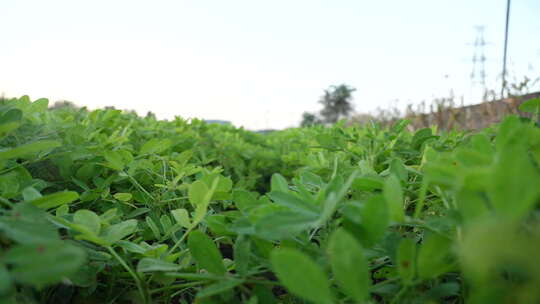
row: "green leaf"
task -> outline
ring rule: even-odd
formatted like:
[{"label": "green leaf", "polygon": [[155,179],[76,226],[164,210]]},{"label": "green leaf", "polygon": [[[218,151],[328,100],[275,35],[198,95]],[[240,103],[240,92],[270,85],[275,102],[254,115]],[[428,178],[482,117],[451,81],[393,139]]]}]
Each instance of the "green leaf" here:
[{"label": "green leaf", "polygon": [[87,181],[96,175],[98,175],[100,169],[93,163],[85,163],[78,169],[77,170],[75,174],[76,178],[81,180],[83,181]]},{"label": "green leaf", "polygon": [[252,290],[257,299],[257,303],[260,304],[278,304],[278,302],[275,297],[271,289],[271,287],[267,287],[262,285],[256,285]]},{"label": "green leaf", "polygon": [[320,176],[309,171],[305,171],[300,173],[300,176],[302,183],[307,185],[314,186],[319,188],[323,187],[325,183],[324,182]]},{"label": "green leaf", "polygon": [[151,211],[150,210],[149,208],[138,208],[134,210],[126,215],[126,218],[129,219],[135,218],[139,216],[147,213]]},{"label": "green leaf", "polygon": [[28,108],[25,106],[30,106],[31,104],[31,100],[29,96],[27,95],[23,95],[25,96],[20,97],[18,101],[18,103],[22,105],[24,108]]},{"label": "green leaf", "polygon": [[407,119],[401,119],[392,127],[392,131],[396,133],[400,133],[404,130],[406,126],[410,124],[411,121]]},{"label": "green leaf", "polygon": [[21,283],[42,286],[49,284],[60,282],[62,278],[74,273],[82,266],[85,261],[86,257],[84,250],[60,241],[43,244],[25,245],[19,245],[12,248],[3,256],[3,261],[8,264],[12,265],[11,274],[14,279]]},{"label": "green leaf", "polygon": [[164,214],[160,216],[160,222],[162,229],[165,233],[171,229],[173,225],[173,224],[170,217],[168,215]]},{"label": "green leaf", "polygon": [[362,191],[371,191],[383,189],[384,184],[384,180],[381,177],[377,176],[363,176],[361,177],[357,177],[354,181],[352,185],[354,189]]},{"label": "green leaf", "polygon": [[411,239],[402,239],[399,245],[397,252],[397,261],[398,271],[402,280],[405,285],[410,285],[414,279],[416,267],[416,243]]},{"label": "green leaf", "polygon": [[197,262],[200,268],[205,269],[211,273],[219,275],[223,275],[226,271],[221,254],[213,242],[211,238],[204,233],[198,230],[195,230],[190,233],[188,240],[188,246],[190,250],[191,255]]},{"label": "green leaf", "polygon": [[168,149],[172,144],[171,140],[167,139],[151,139],[142,146],[140,152],[138,153],[142,155],[145,154],[158,154]]},{"label": "green leaf", "polygon": [[331,267],[337,281],[345,293],[359,303],[364,302],[367,297],[370,284],[370,274],[367,261],[362,246],[356,240],[356,239],[343,229],[341,228],[334,232],[330,237],[328,247],[328,251]]},{"label": "green leaf", "polygon": [[128,241],[121,240],[116,242],[117,245],[130,252],[137,253],[143,255],[147,252],[147,248],[129,241]]},{"label": "green leaf", "polygon": [[15,197],[20,194],[21,181],[19,181],[17,173],[12,171],[6,174],[0,176],[0,195],[5,198],[11,198]]},{"label": "green leaf", "polygon": [[52,241],[60,240],[59,239],[56,227],[49,221],[49,215],[44,211],[28,203],[24,202],[15,205],[11,212],[11,216],[0,217],[0,231],[4,233],[6,237],[18,243],[25,244],[46,243]]},{"label": "green leaf", "polygon": [[49,101],[49,100],[45,98],[41,98],[36,100],[31,104],[31,110],[33,110],[35,112],[44,112],[48,109]]},{"label": "green leaf", "polygon": [[540,187],[538,187],[540,179],[540,174],[538,169],[531,160],[528,145],[528,139],[526,135],[527,129],[519,128],[509,132],[508,137],[505,144],[500,147],[488,184],[488,196],[494,209],[501,216],[517,219],[526,216],[535,206],[540,196]]},{"label": "green leaf", "polygon": [[69,213],[69,209],[68,205],[62,205],[55,210],[55,215],[59,217],[61,217],[67,215]]},{"label": "green leaf", "polygon": [[248,237],[244,235],[240,235],[236,240],[234,247],[234,260],[236,273],[241,276],[246,276],[249,268],[250,257],[251,253],[251,243]]},{"label": "green leaf", "polygon": [[132,194],[130,193],[117,193],[113,195],[114,198],[118,200],[123,202],[127,202],[131,200],[132,198]]},{"label": "green leaf", "polygon": [[0,230],[10,239],[22,244],[27,244],[46,243],[52,241],[59,240],[59,237],[55,227],[48,223],[37,222],[29,220],[0,219]]},{"label": "green leaf", "polygon": [[435,138],[437,136],[433,136],[431,128],[425,128],[418,130],[414,135],[412,140],[412,144],[413,148],[418,149],[422,146],[422,144],[426,142],[427,140],[431,138]]},{"label": "green leaf", "polygon": [[469,149],[461,148],[457,148],[454,152],[455,157],[458,162],[464,167],[469,168],[489,166],[492,161],[491,155],[487,153],[480,151],[476,151]]},{"label": "green leaf", "polygon": [[12,279],[4,263],[0,263],[0,298],[1,300],[1,296],[7,294],[11,288],[13,284]]},{"label": "green leaf", "polygon": [[234,190],[233,193],[233,200],[237,209],[243,212],[246,212],[255,207],[258,206],[257,198],[251,193],[247,191],[241,190]]},{"label": "green leaf", "polygon": [[334,303],[330,288],[329,282],[321,267],[314,262],[306,255],[295,249],[286,248],[274,250],[271,254],[270,260],[272,267],[280,282],[292,293],[300,297],[315,303],[325,304]]},{"label": "green leaf", "polygon": [[67,222],[65,225],[69,227],[73,230],[79,232],[80,234],[75,235],[74,239],[79,240],[84,240],[100,245],[108,245],[106,241],[98,236],[86,226],[80,224],[72,223]]},{"label": "green leaf", "polygon": [[108,244],[113,244],[127,236],[134,233],[137,229],[137,220],[133,219],[124,221],[114,225],[110,226],[103,230],[102,236]]},{"label": "green leaf", "polygon": [[332,147],[339,146],[339,140],[332,134],[323,134],[325,133],[316,135],[316,138],[320,145],[326,147]]},{"label": "green leaf", "polygon": [[418,274],[421,279],[429,279],[434,278],[452,269],[451,252],[452,240],[437,234],[433,234],[421,245],[418,257]]},{"label": "green leaf", "polygon": [[399,181],[397,177],[392,175],[387,178],[385,183],[383,192],[386,202],[388,209],[389,215],[391,220],[395,222],[403,222],[405,217],[404,208],[403,192]]},{"label": "green leaf", "polygon": [[4,124],[14,122],[18,122],[22,119],[23,113],[21,110],[17,109],[10,109],[0,115],[0,124]]},{"label": "green leaf", "polygon": [[79,193],[72,191],[64,191],[62,192],[57,192],[52,194],[46,195],[40,198],[30,201],[31,204],[42,209],[48,209],[57,207],[62,205],[71,203],[79,198]]},{"label": "green leaf", "polygon": [[475,134],[470,137],[470,139],[471,147],[476,151],[488,156],[492,156],[494,151],[491,143],[490,140],[486,134]]},{"label": "green leaf", "polygon": [[110,209],[109,209],[100,215],[99,216],[102,222],[105,223],[109,223],[119,216],[117,213],[118,210],[116,208],[112,208]]},{"label": "green leaf", "polygon": [[182,268],[180,265],[173,263],[153,258],[144,258],[139,261],[139,262],[137,266],[137,271],[140,272],[147,272],[168,271],[177,271],[181,269]]},{"label": "green leaf", "polygon": [[190,220],[189,215],[186,209],[180,208],[182,209],[176,209],[171,211],[171,213],[173,217],[176,221],[178,223],[183,227],[185,228],[189,228],[192,227],[191,221]]},{"label": "green leaf", "polygon": [[73,217],[73,222],[77,224],[81,225],[85,227],[95,236],[99,235],[99,234],[101,230],[101,220],[99,216],[95,213],[89,210],[81,209],[83,210],[80,210],[76,211]]},{"label": "green leaf", "polygon": [[[195,226],[199,224],[203,220],[207,213],[208,206],[218,184],[218,179],[214,179],[210,189],[204,188],[201,186],[197,186],[193,191],[192,197],[194,197],[194,201],[197,205],[196,204],[195,211],[193,217],[192,225]],[[203,198],[199,197],[204,189],[208,189],[204,194]],[[191,186],[190,189],[191,192]],[[201,201],[195,201],[200,200]],[[199,181],[195,182],[196,183]],[[189,192],[188,195],[189,197]]]},{"label": "green leaf", "polygon": [[531,127],[529,124],[522,122],[518,116],[514,115],[510,115],[505,117],[503,121],[499,125],[498,132],[494,142],[496,151],[501,151],[507,148],[511,148],[511,145],[521,141],[520,147],[523,143],[521,143],[529,138],[529,132],[531,131]]},{"label": "green leaf", "polygon": [[394,158],[390,163],[390,168],[389,166],[390,173],[395,175],[395,176],[399,178],[400,181],[407,182],[408,178],[408,173],[407,169],[403,163],[400,159]]},{"label": "green leaf", "polygon": [[117,171],[122,171],[125,165],[124,162],[120,153],[116,151],[105,151],[103,155],[107,162],[107,166]]},{"label": "green leaf", "polygon": [[351,204],[343,210],[345,217],[349,219],[354,223],[360,227],[359,235],[358,236],[365,247],[371,247],[383,238],[389,223],[388,212],[386,202],[382,195],[373,196],[363,203],[359,204]]},{"label": "green leaf", "polygon": [[97,282],[97,274],[101,272],[101,267],[93,264],[87,263],[82,266],[74,273],[67,276],[66,275],[66,279],[70,281],[74,285],[78,287],[88,288],[92,288],[92,286],[96,286]]},{"label": "green leaf", "polygon": [[281,192],[277,191],[273,191],[269,193],[269,197],[277,204],[288,208],[297,213],[304,214],[307,216],[317,217],[319,215],[320,211],[315,204],[305,201],[289,193]]},{"label": "green leaf", "polygon": [[12,219],[16,220],[29,221],[36,223],[50,223],[48,216],[49,214],[45,211],[35,206],[29,202],[20,202],[15,205],[11,211]]},{"label": "green leaf", "polygon": [[42,151],[52,149],[61,146],[61,144],[59,141],[49,140],[43,140],[41,141],[37,141],[6,150],[0,152],[0,160],[10,159],[14,158],[18,158],[31,155]]},{"label": "green leaf", "polygon": [[161,232],[160,230],[151,217],[147,216],[145,219],[146,222],[149,227],[154,235],[155,238],[159,240],[161,237]]},{"label": "green leaf", "polygon": [[440,185],[448,187],[452,187],[456,184],[459,179],[459,174],[455,167],[444,163],[434,162],[427,162],[424,167],[424,171],[426,176],[426,181],[429,180],[429,182]]},{"label": "green leaf", "polygon": [[283,211],[278,211],[267,215],[258,220],[255,224],[255,228],[257,235],[265,239],[276,240],[294,236],[305,230],[316,227],[318,217],[308,216],[307,215]]},{"label": "green leaf", "polygon": [[222,280],[216,283],[209,285],[202,289],[198,292],[196,297],[199,299],[206,298],[223,293],[236,287],[242,284],[243,282],[242,280],[228,279],[226,280]]},{"label": "green leaf", "polygon": [[491,214],[488,208],[488,203],[485,197],[482,193],[475,191],[470,191],[465,189],[461,189],[455,196],[456,204],[465,223],[473,223],[481,217],[486,216]]},{"label": "green leaf", "polygon": [[[449,282],[447,283],[443,283],[434,287],[426,293],[426,297],[428,298],[440,300],[444,300],[444,298],[446,298],[454,296],[459,296],[460,286],[460,284],[456,282]],[[474,301],[472,301],[472,303],[477,303]]]},{"label": "green leaf", "polygon": [[283,192],[285,193],[289,191],[289,189],[288,184],[286,180],[282,175],[278,173],[274,173],[271,178],[271,191],[278,191]]},{"label": "green leaf", "polygon": [[[220,176],[219,175],[218,183],[217,187],[215,191],[218,192],[228,192],[232,189],[233,183],[231,179],[226,177]],[[211,186],[211,184],[208,185]]]},{"label": "green leaf", "polygon": [[224,215],[220,214],[213,214],[206,217],[206,218],[205,222],[208,227],[209,228],[213,235],[217,236],[234,235],[228,228],[229,228],[228,218]]},{"label": "green leaf", "polygon": [[524,112],[533,113],[539,113],[540,111],[540,98],[533,98],[535,99],[530,99],[524,102],[519,106],[519,110]]},{"label": "green leaf", "polygon": [[324,190],[319,193],[324,193],[326,190],[328,194],[327,194],[324,200],[321,213],[318,220],[317,227],[327,224],[325,223],[330,220],[335,212],[339,203],[346,197],[349,189],[353,183],[359,171],[354,170],[348,178],[344,183],[342,177],[336,177],[331,180],[331,182],[327,184]]},{"label": "green leaf", "polygon": [[14,122],[8,122],[0,125],[0,135],[6,134],[16,129],[20,126],[20,122],[16,121],[12,121]]},{"label": "green leaf", "polygon": [[538,282],[540,282],[540,266],[537,253],[540,252],[540,236],[538,223],[528,227],[536,230],[531,233],[523,231],[524,223],[494,217],[493,218],[472,223],[463,234],[463,239],[458,248],[460,267],[463,273],[467,275],[468,282],[491,292],[496,288],[505,292],[520,290],[524,291],[528,289],[514,289],[517,284],[523,287],[530,285],[530,295],[536,294],[536,300],[530,303],[535,303],[539,300],[537,291]]},{"label": "green leaf", "polygon": [[188,192],[188,198],[190,202],[193,206],[202,205],[206,203],[205,201],[205,197],[208,192],[209,192],[209,188],[208,187],[203,181],[197,180],[190,185]]},{"label": "green leaf", "polygon": [[41,193],[34,188],[32,187],[25,187],[27,188],[23,189],[22,193],[24,201],[30,201],[42,197]]}]

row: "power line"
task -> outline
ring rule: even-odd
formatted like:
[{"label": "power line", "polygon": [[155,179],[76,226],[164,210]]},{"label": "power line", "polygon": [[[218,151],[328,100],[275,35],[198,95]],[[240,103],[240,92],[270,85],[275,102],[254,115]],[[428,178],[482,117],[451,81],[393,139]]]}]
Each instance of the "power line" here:
[{"label": "power line", "polygon": [[510,13],[510,8],[511,0],[507,0],[506,18],[505,29],[504,47],[503,60],[502,80],[501,95],[501,99],[504,98],[504,92],[506,88],[506,68],[507,56],[508,36],[509,23]]}]

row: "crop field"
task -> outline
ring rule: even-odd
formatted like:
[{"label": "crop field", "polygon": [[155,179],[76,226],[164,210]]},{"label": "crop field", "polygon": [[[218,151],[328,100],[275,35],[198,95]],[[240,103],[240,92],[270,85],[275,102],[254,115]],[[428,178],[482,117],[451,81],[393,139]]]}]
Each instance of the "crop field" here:
[{"label": "crop field", "polygon": [[[365,127],[317,126],[259,134],[234,127],[181,119],[162,121],[116,110],[48,109],[47,99],[31,100],[26,96],[0,103],[0,303],[138,303],[246,303],[253,304],[294,303],[540,303],[540,128],[531,120],[508,115],[503,122],[478,132],[441,132],[434,127],[408,132],[405,119],[387,129],[374,124]],[[539,115],[540,98],[523,103],[519,109]]]}]

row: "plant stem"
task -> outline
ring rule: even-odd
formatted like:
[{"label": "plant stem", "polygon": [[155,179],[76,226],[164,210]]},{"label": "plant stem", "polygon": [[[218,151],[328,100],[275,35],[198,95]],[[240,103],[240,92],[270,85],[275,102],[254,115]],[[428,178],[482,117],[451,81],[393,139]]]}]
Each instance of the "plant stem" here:
[{"label": "plant stem", "polygon": [[428,183],[424,178],[421,185],[418,201],[415,207],[414,218],[414,219],[418,219],[423,208],[427,191]]},{"label": "plant stem", "polygon": [[399,291],[394,297],[390,303],[391,304],[399,303],[398,301],[401,296],[407,291],[408,287],[409,286],[403,286]]},{"label": "plant stem", "polygon": [[10,208],[13,208],[14,207],[13,203],[12,203],[8,200],[2,197],[0,197],[0,202],[1,202]]},{"label": "plant stem", "polygon": [[124,172],[136,187],[137,187],[144,193],[154,201],[155,201],[155,199],[143,186],[139,184],[137,180],[130,175],[125,172]]},{"label": "plant stem", "polygon": [[195,226],[193,226],[188,229],[187,229],[180,239],[174,244],[174,246],[169,249],[168,254],[174,253],[173,252],[181,243],[184,240],[194,227]]},{"label": "plant stem", "polygon": [[3,174],[17,168],[22,167],[26,165],[31,163],[30,161],[26,161],[21,163],[20,163],[11,167],[5,169],[1,171],[0,170],[0,174]]},{"label": "plant stem", "polygon": [[276,281],[263,280],[259,280],[253,279],[255,280],[247,280],[243,281],[246,283],[259,284],[273,285],[278,286],[282,284]]},{"label": "plant stem", "polygon": [[369,288],[372,290],[378,287],[383,286],[387,284],[392,283],[399,280],[399,278],[392,278],[388,279],[379,283],[373,285]]},{"label": "plant stem", "polygon": [[140,278],[136,272],[130,267],[127,264],[114,250],[112,247],[108,246],[107,247],[108,250],[117,260],[126,270],[132,277],[134,279],[137,286],[139,292],[142,298],[144,304],[150,303],[149,302],[149,300],[147,291]]},{"label": "plant stem", "polygon": [[194,282],[190,282],[178,284],[171,285],[164,287],[151,290],[149,293],[152,294],[156,293],[173,289],[180,288],[191,287],[205,284],[208,282],[206,281],[196,281]]}]

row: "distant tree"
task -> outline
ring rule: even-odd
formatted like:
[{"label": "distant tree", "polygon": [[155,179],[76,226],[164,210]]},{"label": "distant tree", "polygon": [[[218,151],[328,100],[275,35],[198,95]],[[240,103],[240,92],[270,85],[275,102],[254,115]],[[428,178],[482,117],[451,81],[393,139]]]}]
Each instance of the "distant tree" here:
[{"label": "distant tree", "polygon": [[74,103],[70,101],[64,100],[59,100],[61,101],[56,101],[50,108],[51,110],[64,109],[74,109],[74,110],[78,109],[78,106]]},{"label": "distant tree", "polygon": [[315,114],[307,112],[304,112],[302,116],[301,126],[303,127],[307,127],[322,123],[321,122]]},{"label": "distant tree", "polygon": [[325,93],[318,102],[324,106],[320,113],[325,123],[335,123],[340,119],[348,117],[354,110],[354,106],[352,103],[352,93],[357,89],[344,84],[336,86],[331,86],[329,89],[325,90]]}]

